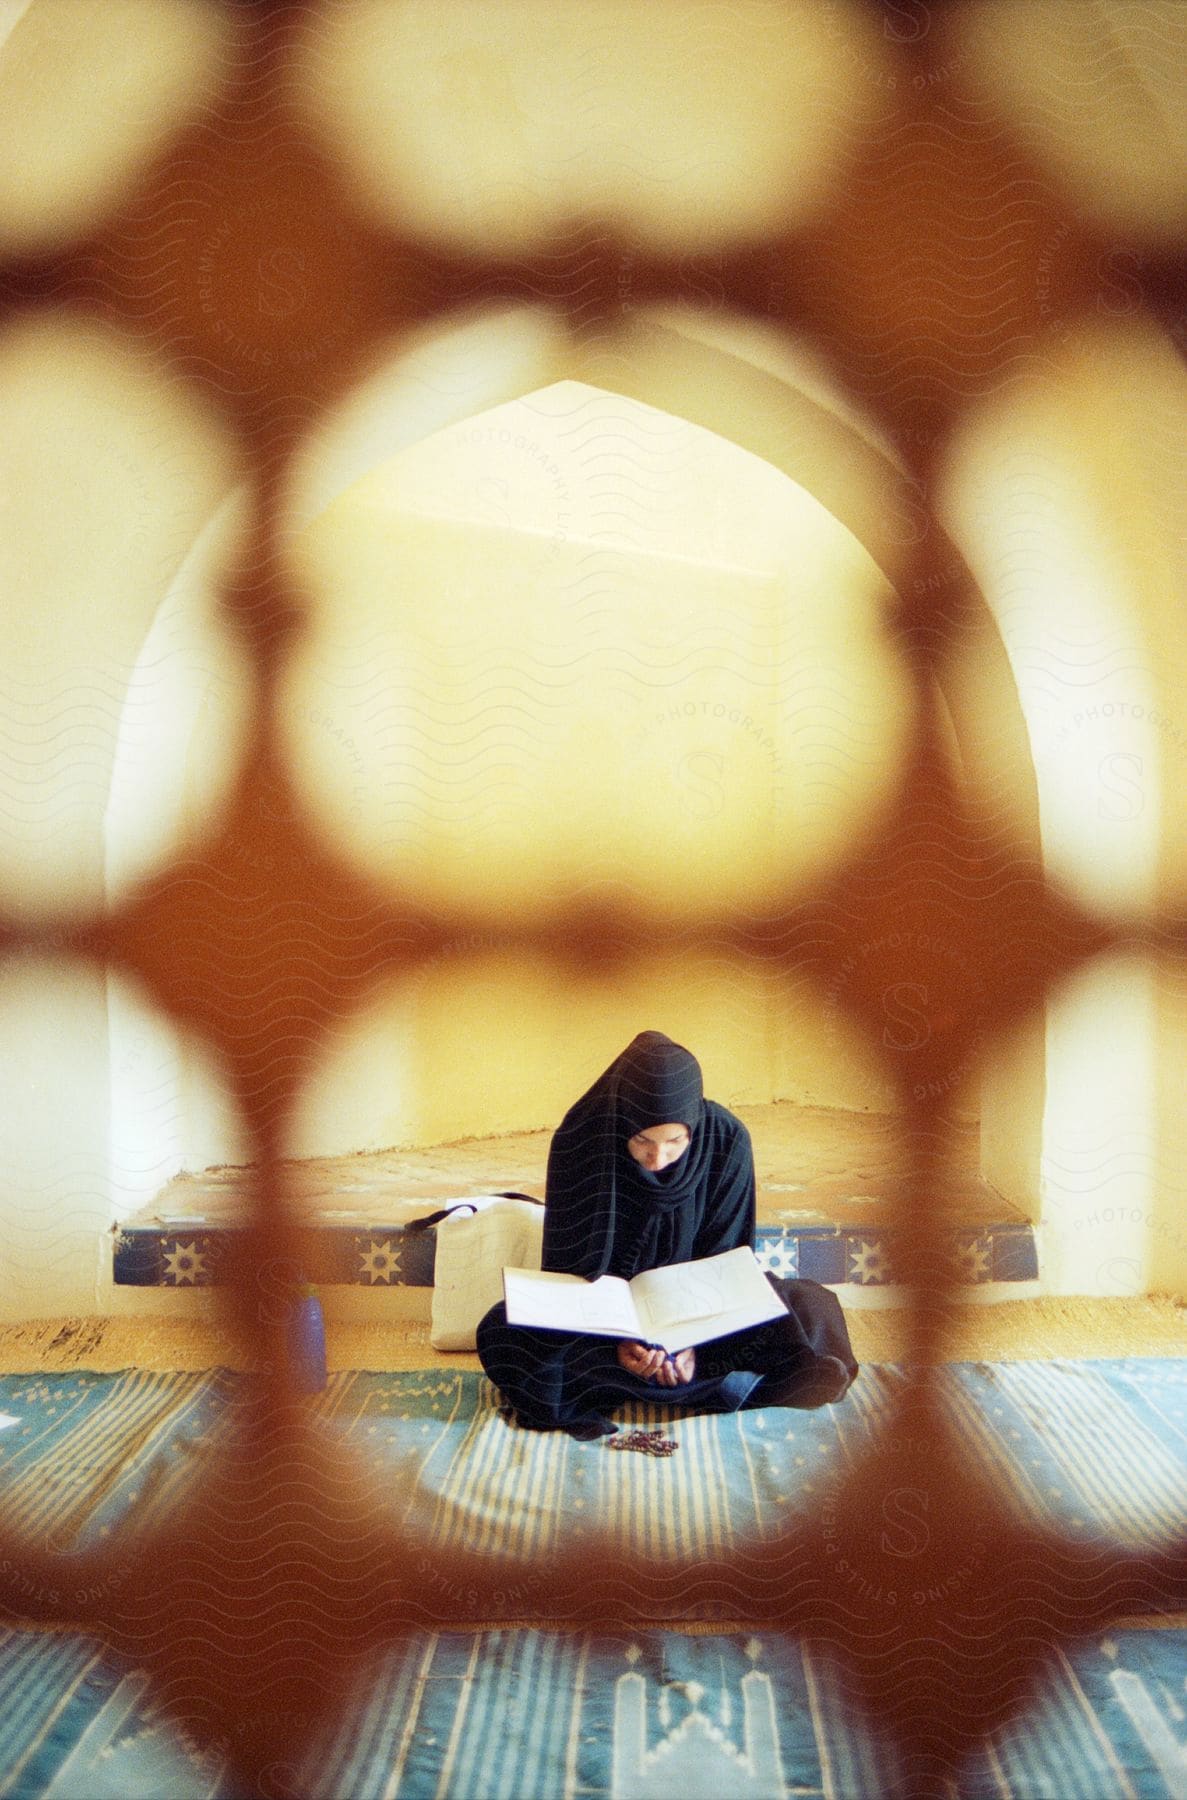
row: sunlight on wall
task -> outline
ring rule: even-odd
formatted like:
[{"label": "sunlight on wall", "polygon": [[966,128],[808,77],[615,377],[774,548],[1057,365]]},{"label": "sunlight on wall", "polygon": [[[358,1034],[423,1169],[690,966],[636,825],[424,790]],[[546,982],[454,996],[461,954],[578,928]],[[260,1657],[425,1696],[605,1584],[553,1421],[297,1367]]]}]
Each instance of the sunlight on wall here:
[{"label": "sunlight on wall", "polygon": [[605,220],[668,251],[699,250],[786,229],[821,199],[843,150],[873,113],[887,48],[860,8],[834,0],[825,13],[809,0],[703,0],[692,10],[678,0],[583,0],[581,7],[556,7],[551,0],[473,0],[465,6],[442,7],[429,0],[356,0],[315,20],[296,79],[299,100],[355,175],[363,202],[389,224],[467,248],[514,254],[581,217]]},{"label": "sunlight on wall", "polygon": [[107,904],[114,904],[210,818],[224,798],[243,755],[250,697],[247,666],[218,613],[218,585],[241,541],[246,511],[242,494],[228,500],[199,535],[162,600],[133,671],[122,708],[103,831]]},{"label": "sunlight on wall", "polygon": [[328,1156],[532,1130],[553,1131],[567,1109],[640,1029],[659,1029],[691,1048],[701,1061],[708,1095],[734,1108],[768,1104],[774,1099],[875,1110],[887,1097],[870,1051],[806,991],[793,992],[761,965],[674,947],[605,976],[580,980],[544,962],[484,948],[478,938],[459,954],[438,958],[410,980],[386,988],[338,1034],[300,1101],[287,1152],[296,1157]]},{"label": "sunlight on wall", "polygon": [[1147,721],[1157,740],[1156,762],[1162,776],[1146,805],[1158,814],[1161,833],[1159,904],[1178,907],[1187,896],[1187,606],[1183,603],[1187,590],[1187,373],[1181,345],[1152,330],[1103,337],[1091,346],[1100,394],[1108,393],[1108,424],[1100,442],[1101,458],[1110,464],[1111,520],[1133,578],[1155,676],[1156,709]]},{"label": "sunlight on wall", "polygon": [[1038,380],[983,409],[964,429],[948,468],[944,508],[949,528],[972,566],[1002,635],[1026,719],[1037,780],[1043,851],[1048,875],[1083,903],[1108,915],[1149,911],[1159,900],[1165,843],[1173,842],[1172,816],[1162,811],[1179,781],[1172,760],[1187,743],[1183,674],[1187,638],[1176,598],[1183,575],[1183,539],[1172,496],[1181,481],[1186,435],[1170,436],[1159,453],[1142,451],[1153,417],[1167,418],[1166,392],[1184,394],[1183,372],[1156,337],[1090,333],[1075,339]]},{"label": "sunlight on wall", "polygon": [[[1108,918],[1150,917],[1187,891],[1187,629],[1181,601],[1187,577],[1182,495],[1187,456],[1187,377],[1176,349],[1153,330],[1083,329],[1051,352],[1044,374],[969,420],[951,458],[944,489],[948,526],[977,574],[1003,641],[1029,737],[1028,758],[1010,726],[1015,697],[988,655],[984,631],[966,644],[951,683],[973,786],[986,813],[1023,845],[1032,844],[1027,795],[1035,782],[1044,872],[1079,904]],[[1173,1142],[1187,1042],[1164,975],[1135,959],[1096,965],[1049,1004],[1045,1021],[1027,1021],[993,1056],[984,1087],[983,1170],[997,1190],[1042,1224],[1044,1280],[1054,1292],[1135,1293],[1181,1283],[1187,1260],[1181,1227],[1182,1181],[1168,1147]],[[1177,1071],[1178,1100],[1160,1099],[1160,1065]]]},{"label": "sunlight on wall", "polygon": [[102,0],[101,6],[72,0],[8,0],[0,9],[0,251],[43,254],[65,238],[98,222],[100,214],[114,205],[174,128],[209,100],[228,63],[227,9],[208,0]]},{"label": "sunlight on wall", "polygon": [[[0,759],[0,900],[22,918],[58,917],[102,905],[105,867],[103,824],[121,731],[127,751],[119,770],[127,865],[107,871],[122,881],[176,847],[179,799],[161,796],[134,829],[127,822],[139,798],[154,792],[151,759],[128,757],[140,731],[147,751],[162,752],[165,711],[186,694],[196,701],[215,682],[230,688],[233,662],[209,606],[214,567],[194,545],[232,485],[235,471],[228,439],[155,363],[115,334],[69,313],[13,325],[0,340],[0,486],[8,505],[0,550],[0,582],[6,597],[0,628],[6,736]],[[141,655],[151,622],[173,589],[155,661]],[[219,754],[224,775],[236,753],[233,734]],[[131,715],[124,709],[135,670]]]},{"label": "sunlight on wall", "polygon": [[1140,957],[1117,956],[1095,961],[1052,997],[1047,1014],[1047,1083],[1041,1165],[1042,1199],[1040,1255],[1046,1288],[1051,1292],[1131,1295],[1147,1291],[1153,1257],[1157,1068],[1156,991],[1152,967]]},{"label": "sunlight on wall", "polygon": [[1038,1009],[990,1045],[981,1060],[978,1072],[980,1135],[980,1174],[995,1192],[1032,1224],[1041,1217],[1043,1205],[1042,1159],[1048,1049],[1044,1009]]},{"label": "sunlight on wall", "polygon": [[447,327],[435,325],[401,339],[398,351],[384,350],[298,450],[289,474],[285,519],[286,535],[295,537],[338,496],[380,464],[434,432],[551,381],[559,370],[569,337],[559,313],[516,305],[486,307],[450,315]]},{"label": "sunlight on wall", "polygon": [[812,494],[858,539],[894,587],[903,579],[924,529],[919,484],[906,474],[892,446],[860,408],[840,397],[835,377],[782,330],[736,312],[702,306],[638,306],[626,301],[615,328],[570,346],[567,373],[695,424],[765,460]]},{"label": "sunlight on wall", "polygon": [[764,462],[679,419],[580,383],[563,382],[450,428],[370,472],[309,528],[293,553],[316,605],[309,632],[291,667],[285,716],[294,765],[327,833],[369,873],[481,919],[541,914],[563,897],[596,891],[677,919],[739,904],[760,905],[836,863],[886,799],[905,722],[907,693],[882,628],[889,587],[862,547],[814,498]]},{"label": "sunlight on wall", "polygon": [[183,1038],[137,983],[112,969],[63,956],[11,953],[0,965],[0,1226],[0,1319],[84,1315],[111,1310],[111,1227],[143,1207],[182,1167],[197,1169],[225,1160],[242,1163],[248,1153],[241,1120],[213,1059],[198,1039]]},{"label": "sunlight on wall", "polygon": [[118,1224],[144,1206],[181,1170],[200,1171],[217,1164],[242,1164],[249,1155],[242,1119],[212,1053],[200,1039],[183,1033],[158,1010],[141,986],[115,970],[109,970],[106,997],[110,1058],[110,1175],[112,1220]]},{"label": "sunlight on wall", "polygon": [[1157,1158],[1155,1169],[1155,1215],[1151,1228],[1151,1285],[1155,1290],[1187,1298],[1187,1108],[1183,1103],[1183,1077],[1187,1064],[1187,981],[1181,961],[1164,953],[1156,957],[1158,1013],[1157,1018],[1157,1131],[1153,1141]]},{"label": "sunlight on wall", "polygon": [[1181,237],[1187,209],[1187,87],[1182,76],[1187,54],[1187,9],[1153,0],[1093,0],[1093,4],[1068,5],[1065,0],[974,0],[956,11],[954,37],[965,75],[1004,108],[1085,214],[1106,226],[1139,231],[1153,239]]},{"label": "sunlight on wall", "polygon": [[[547,978],[527,1029],[520,992],[539,990],[538,969],[504,980],[492,935],[516,908],[542,907],[548,891],[627,896],[670,917],[763,894],[851,851],[893,782],[909,704],[885,635],[886,570],[902,557],[910,522],[889,448],[841,395],[820,362],[756,322],[687,308],[633,309],[591,348],[571,339],[556,316],[540,309],[487,307],[415,337],[396,357],[380,357],[305,445],[289,487],[286,534],[311,607],[308,629],[290,667],[282,715],[290,756],[320,828],[369,875],[469,909],[463,954],[377,1001],[305,1096],[291,1153],[309,1157],[554,1124],[594,1062],[601,1068],[641,1025],[638,1009],[619,989],[560,1008]],[[860,1033],[830,996],[768,985],[760,1002],[744,962],[678,967],[664,1004],[683,1008],[702,1055],[727,1042],[717,1090],[759,1105],[777,1098],[881,1112],[895,1105],[894,1090]],[[501,1027],[509,991],[517,1030],[473,1081],[454,1078]],[[860,543],[808,491],[816,479],[867,534]],[[494,960],[474,998],[463,976],[483,949]],[[572,376],[598,369],[626,394]],[[780,866],[778,835],[794,853]]]},{"label": "sunlight on wall", "polygon": [[5,1276],[0,1288],[0,1319],[93,1313],[112,1211],[108,1142],[109,1099],[106,976],[102,967],[19,952],[0,963],[0,1159],[0,1242]]},{"label": "sunlight on wall", "polygon": [[754,317],[682,303],[633,308],[639,326],[665,329],[683,342],[692,341],[708,345],[776,377],[792,392],[805,396],[840,419],[883,458],[901,468],[896,448],[887,433],[856,403],[819,351],[808,341]]}]

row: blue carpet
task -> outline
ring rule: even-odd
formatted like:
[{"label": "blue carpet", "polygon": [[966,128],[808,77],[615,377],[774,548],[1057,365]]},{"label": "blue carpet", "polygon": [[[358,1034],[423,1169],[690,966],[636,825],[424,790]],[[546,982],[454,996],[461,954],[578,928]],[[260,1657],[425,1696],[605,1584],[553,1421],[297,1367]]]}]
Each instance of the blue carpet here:
[{"label": "blue carpet", "polygon": [[[762,1540],[855,1464],[906,1381],[895,1367],[867,1367],[842,1406],[807,1413],[774,1409],[723,1416],[687,1416],[663,1407],[625,1409],[624,1425],[665,1425],[682,1447],[670,1460],[607,1454],[601,1445],[507,1428],[487,1379],[469,1371],[335,1374],[314,1404],[316,1418],[375,1462],[412,1466],[443,1543],[459,1540],[501,1552],[536,1555],[593,1517],[657,1554],[674,1539],[693,1554]],[[1068,1533],[1100,1530],[1134,1549],[1165,1541],[1182,1525],[1187,1436],[1187,1360],[953,1364],[944,1371],[944,1406],[983,1470],[1035,1517]],[[0,1502],[12,1527],[49,1536],[63,1549],[100,1543],[120,1520],[143,1517],[179,1493],[209,1455],[241,1379],[225,1371],[185,1375],[132,1371],[0,1377],[0,1412],[16,1422],[0,1429]]]},{"label": "blue carpet", "polygon": [[[781,1638],[646,1632],[617,1638],[520,1629],[426,1635],[371,1665],[340,1725],[301,1762],[275,1772],[284,1790],[352,1800],[429,1800],[566,1800],[603,1795],[609,1800],[783,1800],[787,1794],[881,1800],[891,1781],[878,1746],[853,1720],[826,1665]],[[1187,1632],[1126,1631],[1080,1645],[1049,1667],[1035,1706],[968,1766],[953,1794],[964,1800],[1180,1800],[1187,1790],[1187,1735],[1182,1704]],[[232,1800],[224,1768],[216,1757],[202,1754],[154,1710],[142,1677],[75,1639],[0,1632],[0,1794],[20,1800]]]},{"label": "blue carpet", "polygon": [[[829,1800],[878,1800],[889,1784],[879,1750],[850,1718],[826,1664],[776,1635],[690,1635],[672,1627],[613,1637],[524,1629],[425,1634],[370,1665],[339,1728],[284,1779],[319,1795],[555,1800],[560,1796],[658,1797],[823,1795]],[[763,1541],[779,1522],[845,1477],[905,1380],[895,1368],[867,1369],[843,1406],[808,1414],[773,1410],[709,1419],[638,1408],[630,1423],[668,1422],[682,1449],[665,1462],[506,1427],[482,1376],[444,1371],[335,1375],[315,1406],[325,1425],[376,1460],[410,1463],[439,1537],[534,1556],[596,1516],[643,1545],[710,1549]],[[1162,1543],[1181,1527],[1187,1458],[1187,1362],[1139,1360],[954,1365],[945,1373],[944,1402],[978,1462],[1013,1500],[1067,1533],[1104,1531],[1133,1548]],[[175,1375],[132,1373],[0,1377],[0,1497],[7,1523],[66,1549],[103,1542],[121,1525],[149,1518],[196,1477],[225,1423],[239,1379],[226,1373]],[[1123,1630],[1079,1645],[1050,1666],[1035,1708],[962,1774],[956,1800],[1075,1800],[1187,1796],[1187,1632]],[[226,1797],[225,1770],[155,1714],[143,1677],[80,1637],[0,1632],[0,1795],[87,1800]]]}]

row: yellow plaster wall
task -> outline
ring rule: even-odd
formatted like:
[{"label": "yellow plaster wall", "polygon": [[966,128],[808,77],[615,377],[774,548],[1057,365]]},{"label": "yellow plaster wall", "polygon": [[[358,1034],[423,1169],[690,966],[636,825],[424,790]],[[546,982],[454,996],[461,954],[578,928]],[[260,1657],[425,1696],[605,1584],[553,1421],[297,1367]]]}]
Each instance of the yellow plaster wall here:
[{"label": "yellow plaster wall", "polygon": [[418,979],[388,989],[337,1037],[300,1110],[292,1153],[312,1156],[554,1127],[566,1109],[639,1030],[660,1029],[691,1049],[702,1063],[707,1094],[727,1105],[743,1108],[780,1099],[882,1112],[891,1099],[878,1074],[815,998],[778,992],[758,967],[732,964],[722,956],[672,948],[637,965],[599,977],[578,978],[556,965],[483,950],[433,965]]}]

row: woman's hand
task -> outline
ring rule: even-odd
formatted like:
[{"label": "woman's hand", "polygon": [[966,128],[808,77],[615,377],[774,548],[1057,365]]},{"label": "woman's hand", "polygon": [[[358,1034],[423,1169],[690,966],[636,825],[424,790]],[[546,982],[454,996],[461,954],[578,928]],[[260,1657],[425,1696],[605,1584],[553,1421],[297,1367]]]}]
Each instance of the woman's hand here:
[{"label": "woman's hand", "polygon": [[618,1363],[628,1372],[648,1380],[656,1378],[669,1360],[662,1349],[653,1348],[641,1343],[632,1341],[620,1341],[617,1346]]},{"label": "woman's hand", "polygon": [[695,1371],[695,1350],[690,1348],[673,1355],[638,1342],[624,1341],[617,1344],[617,1355],[621,1366],[631,1373],[666,1387],[685,1385],[692,1381]]},{"label": "woman's hand", "polygon": [[660,1385],[672,1387],[687,1384],[692,1381],[695,1371],[695,1349],[690,1347],[673,1355],[665,1357],[663,1366],[656,1377]]}]

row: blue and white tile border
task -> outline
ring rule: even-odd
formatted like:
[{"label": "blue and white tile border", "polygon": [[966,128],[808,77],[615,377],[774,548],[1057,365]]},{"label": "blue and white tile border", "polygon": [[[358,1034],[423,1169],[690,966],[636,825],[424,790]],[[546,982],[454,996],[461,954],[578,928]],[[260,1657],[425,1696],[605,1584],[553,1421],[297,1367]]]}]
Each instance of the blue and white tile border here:
[{"label": "blue and white tile border", "polygon": [[[756,1253],[762,1266],[777,1275],[815,1279],[825,1285],[886,1286],[909,1278],[911,1270],[897,1266],[894,1228],[760,1225],[756,1233]],[[436,1234],[431,1230],[408,1234],[402,1225],[373,1224],[366,1229],[333,1225],[318,1229],[320,1282],[324,1285],[432,1287]],[[233,1229],[197,1226],[180,1229],[150,1225],[124,1227],[114,1236],[113,1275],[115,1285],[172,1288],[213,1286],[235,1235]],[[1038,1276],[1037,1253],[1031,1225],[1017,1222],[980,1225],[953,1233],[950,1252],[956,1259],[961,1280],[968,1284],[1034,1281]]]}]

